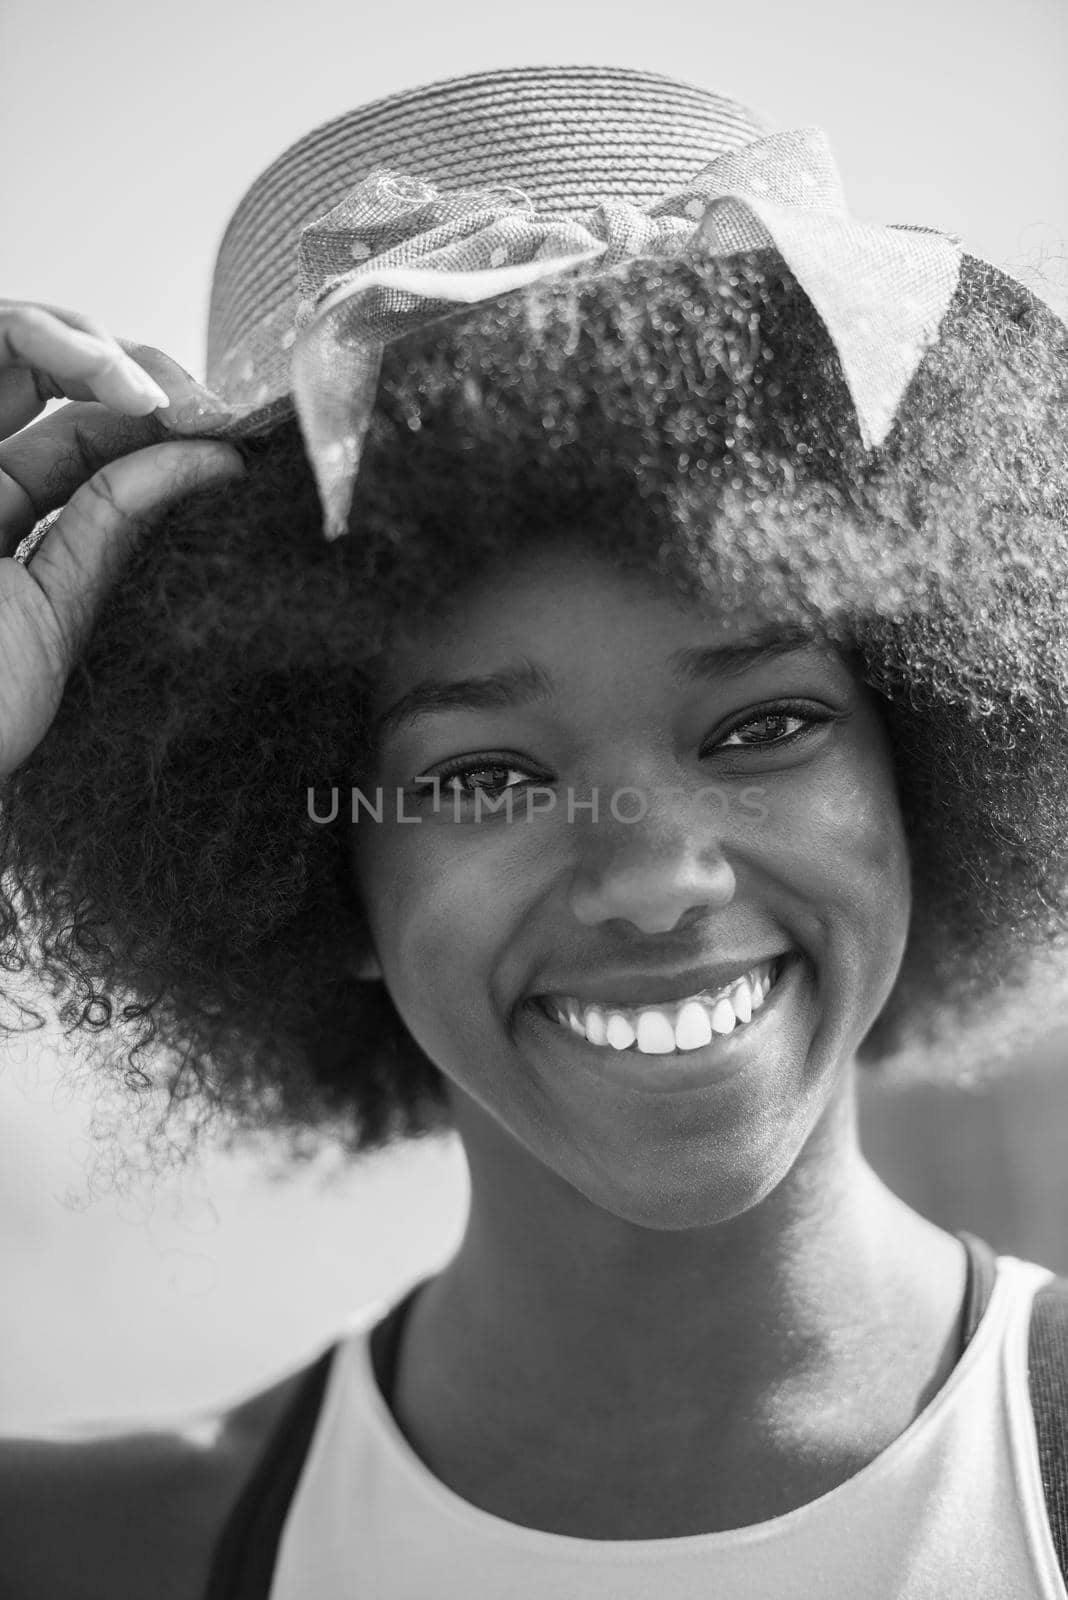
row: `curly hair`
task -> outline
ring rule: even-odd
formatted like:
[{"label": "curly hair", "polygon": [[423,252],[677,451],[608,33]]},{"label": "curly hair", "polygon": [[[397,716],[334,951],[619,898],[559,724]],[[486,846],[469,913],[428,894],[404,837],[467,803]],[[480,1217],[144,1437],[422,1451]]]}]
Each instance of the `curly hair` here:
[{"label": "curly hair", "polygon": [[[969,257],[939,339],[927,352],[884,448],[864,451],[834,350],[802,291],[771,251],[730,259],[637,260],[600,275],[566,274],[445,318],[388,348],[346,540],[329,545],[295,422],[250,446],[247,478],[191,496],[157,516],[100,613],[46,739],[5,786],[0,824],[0,958],[11,979],[32,978],[75,1045],[87,1043],[111,1082],[163,1109],[150,1137],[160,1146],[185,1112],[180,1151],[207,1125],[230,1141],[280,1135],[287,1163],[335,1144],[349,1155],[449,1127],[444,1078],[412,1040],[382,984],[359,980],[355,968],[368,939],[350,862],[351,824],[344,807],[329,826],[311,817],[307,791],[349,787],[369,767],[369,702],[392,622],[432,613],[464,580],[540,540],[564,539],[646,572],[720,615],[736,606],[835,645],[879,695],[894,755],[913,872],[913,911],[902,969],[858,1059],[872,1072],[956,1074],[1007,1052],[1051,1005],[1048,970],[1068,927],[1068,426],[1064,325],[1021,285]],[[44,1020],[12,980],[4,1029],[21,1031]]]}]

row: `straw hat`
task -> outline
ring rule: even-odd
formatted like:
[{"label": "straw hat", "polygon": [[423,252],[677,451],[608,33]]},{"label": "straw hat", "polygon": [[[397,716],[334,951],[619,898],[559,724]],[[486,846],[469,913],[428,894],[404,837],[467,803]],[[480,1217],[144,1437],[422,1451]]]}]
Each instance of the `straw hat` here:
[{"label": "straw hat", "polygon": [[866,447],[882,443],[925,349],[934,341],[959,279],[960,241],[935,230],[861,223],[849,215],[827,137],[814,127],[769,134],[758,117],[732,99],[660,74],[620,67],[548,66],[498,70],[442,81],[386,97],[322,125],[293,144],[256,179],[235,210],[219,250],[211,293],[204,413],[226,411],[225,420],[186,415],[174,431],[236,439],[266,432],[295,413],[319,490],[327,539],[344,534],[385,346],[416,326],[570,269],[597,274],[640,256],[675,257],[692,248],[723,255],[770,247],[785,261],[824,322],[839,357]]},{"label": "straw hat", "polygon": [[759,138],[766,130],[759,117],[731,99],[659,74],[621,67],[531,66],[472,74],[392,94],[322,124],[289,147],[254,181],[236,208],[218,251],[210,300],[206,382],[209,388],[235,406],[256,405],[268,415],[248,414],[252,427],[264,422],[289,390],[291,337],[298,306],[297,258],[301,231],[379,167],[426,179],[444,190],[516,186],[546,215],[585,210],[615,198],[646,208],[719,156]]}]

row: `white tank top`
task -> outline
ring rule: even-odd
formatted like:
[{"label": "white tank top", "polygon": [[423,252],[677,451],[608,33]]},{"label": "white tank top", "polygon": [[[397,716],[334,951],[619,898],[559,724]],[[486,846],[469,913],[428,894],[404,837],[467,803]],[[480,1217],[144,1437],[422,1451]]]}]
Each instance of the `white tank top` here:
[{"label": "white tank top", "polygon": [[269,1600],[713,1600],[770,1600],[978,1600],[1067,1600],[1047,1521],[1027,1378],[1027,1343],[1032,1294],[1054,1274],[1036,1264],[1000,1255],[992,1295],[963,1356],[940,1391],[895,1441],[853,1477],[808,1504],[759,1524],[701,1535],[627,1541],[591,1540],[531,1529],[508,1522],[465,1501],[433,1475],[405,1440],[374,1380],[368,1334],[386,1307],[368,1307],[349,1324],[332,1365],[311,1445],[283,1530]]}]

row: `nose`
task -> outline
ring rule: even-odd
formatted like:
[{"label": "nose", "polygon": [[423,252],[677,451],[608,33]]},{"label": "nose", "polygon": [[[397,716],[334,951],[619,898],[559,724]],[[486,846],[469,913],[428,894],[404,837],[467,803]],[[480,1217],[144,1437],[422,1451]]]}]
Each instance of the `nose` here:
[{"label": "nose", "polygon": [[570,891],[571,908],[578,921],[588,927],[621,918],[647,934],[671,932],[688,916],[728,904],[736,891],[736,875],[718,840],[705,836],[696,841],[689,831],[651,837],[638,826],[629,830],[629,837],[602,844],[599,858],[586,857],[573,879]]}]

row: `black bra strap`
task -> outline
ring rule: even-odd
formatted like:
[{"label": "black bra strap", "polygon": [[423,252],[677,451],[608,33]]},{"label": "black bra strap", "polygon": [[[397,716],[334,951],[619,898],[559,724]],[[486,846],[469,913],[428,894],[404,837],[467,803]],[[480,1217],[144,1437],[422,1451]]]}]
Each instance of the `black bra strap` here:
[{"label": "black bra strap", "polygon": [[957,1236],[965,1247],[968,1259],[963,1322],[963,1329],[960,1354],[966,1349],[977,1328],[991,1296],[997,1272],[996,1253],[988,1243],[966,1231],[958,1231]]},{"label": "black bra strap", "polygon": [[412,1303],[428,1279],[423,1279],[416,1283],[390,1311],[372,1329],[370,1335],[370,1355],[377,1385],[392,1410],[399,1356],[402,1337]]},{"label": "black bra strap", "polygon": [[[319,1416],[331,1364],[340,1344],[334,1343],[310,1367],[244,1487],[217,1540],[205,1600],[268,1600],[285,1520],[302,1473]],[[421,1280],[375,1325],[370,1334],[371,1358],[379,1388],[391,1404],[402,1332],[409,1307],[426,1280]]]},{"label": "black bra strap", "polygon": [[305,1377],[243,1489],[217,1540],[205,1600],[268,1600],[283,1525],[300,1476],[315,1427],[332,1360],[338,1344],[329,1347],[308,1369]]}]

